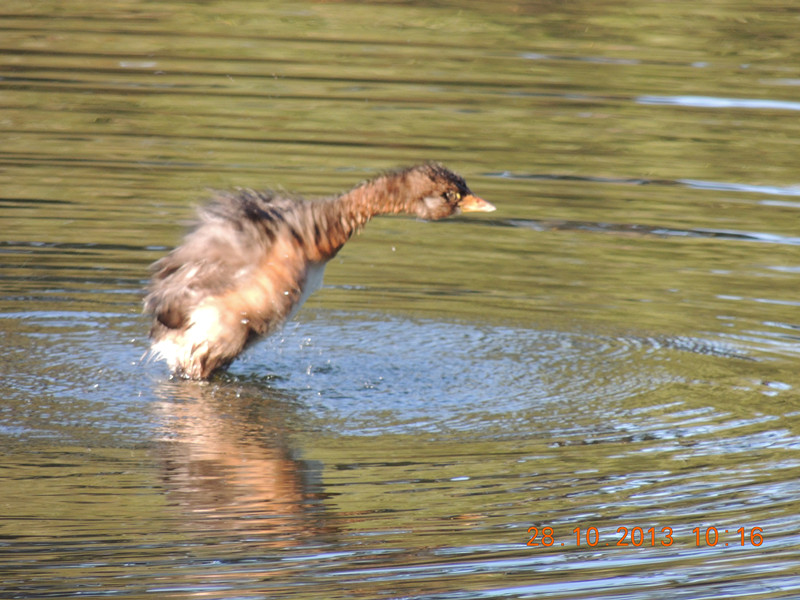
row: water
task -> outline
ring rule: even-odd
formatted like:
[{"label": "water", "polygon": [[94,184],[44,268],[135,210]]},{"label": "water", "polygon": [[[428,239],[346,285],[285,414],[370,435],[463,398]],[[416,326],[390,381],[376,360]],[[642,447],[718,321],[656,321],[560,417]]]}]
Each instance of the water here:
[{"label": "water", "polygon": [[[320,597],[433,598],[787,598],[799,596],[800,433],[798,281],[798,53],[793,5],[766,2],[555,5],[472,2],[453,4],[26,2],[10,0],[0,10],[0,337],[4,359],[0,365],[0,588],[3,598],[99,597],[220,598]],[[326,271],[326,284],[282,333],[256,347],[210,384],[169,381],[164,365],[145,360],[147,321],[139,308],[148,265],[174,245],[209,188],[280,187],[310,195],[338,193],[377,172],[427,159],[441,160],[465,176],[473,190],[499,207],[491,214],[427,224],[407,218],[379,218],[346,246]]]}]

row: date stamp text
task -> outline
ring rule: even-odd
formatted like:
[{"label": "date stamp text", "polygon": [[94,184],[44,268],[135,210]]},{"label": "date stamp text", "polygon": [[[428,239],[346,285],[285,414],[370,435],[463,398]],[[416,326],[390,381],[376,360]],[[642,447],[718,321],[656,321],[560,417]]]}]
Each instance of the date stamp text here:
[{"label": "date stamp text", "polygon": [[682,539],[676,535],[672,527],[648,528],[636,526],[631,528],[623,526],[618,527],[615,534],[601,534],[597,527],[592,526],[585,528],[575,527],[570,534],[559,533],[551,526],[540,527],[533,526],[528,529],[529,538],[526,545],[533,547],[571,546],[578,547],[594,547],[617,546],[644,547],[671,546],[676,542],[693,543],[696,547],[735,546],[761,546],[764,541],[763,527],[740,527],[734,530],[714,527],[696,527],[691,530],[691,534],[684,534]]}]

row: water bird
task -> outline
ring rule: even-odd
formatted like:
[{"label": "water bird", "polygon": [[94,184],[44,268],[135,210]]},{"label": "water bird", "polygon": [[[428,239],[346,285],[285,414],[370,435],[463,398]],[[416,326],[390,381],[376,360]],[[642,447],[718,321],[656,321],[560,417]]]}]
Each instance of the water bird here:
[{"label": "water bird", "polygon": [[406,169],[385,173],[340,195],[316,200],[248,189],[218,193],[209,204],[199,210],[198,221],[179,246],[151,265],[151,278],[144,301],[145,311],[154,317],[150,331],[152,357],[166,360],[173,377],[201,380],[226,367],[252,342],[272,333],[292,317],[312,292],[321,286],[324,268],[353,234],[376,215],[405,213],[427,220],[437,220],[464,212],[491,212],[496,207],[472,193],[463,178],[437,163],[426,163]]}]

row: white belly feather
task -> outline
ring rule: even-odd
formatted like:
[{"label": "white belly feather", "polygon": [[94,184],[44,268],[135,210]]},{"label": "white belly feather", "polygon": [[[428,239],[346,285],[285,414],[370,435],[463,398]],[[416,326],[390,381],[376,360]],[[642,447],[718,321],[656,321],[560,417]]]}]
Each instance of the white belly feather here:
[{"label": "white belly feather", "polygon": [[325,267],[327,263],[313,263],[308,266],[305,280],[302,286],[302,290],[301,295],[298,301],[292,308],[286,319],[287,321],[294,317],[297,312],[309,297],[313,293],[322,287]]}]

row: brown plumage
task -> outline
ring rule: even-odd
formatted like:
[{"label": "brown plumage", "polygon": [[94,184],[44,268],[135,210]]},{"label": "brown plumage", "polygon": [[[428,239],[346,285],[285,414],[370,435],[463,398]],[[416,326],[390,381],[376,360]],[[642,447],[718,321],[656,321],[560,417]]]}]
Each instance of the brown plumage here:
[{"label": "brown plumage", "polygon": [[153,354],[166,360],[173,375],[194,379],[205,379],[234,360],[251,341],[274,332],[300,307],[307,296],[321,285],[323,268],[353,234],[375,215],[405,213],[434,221],[461,212],[494,210],[493,206],[472,194],[463,179],[440,165],[429,163],[378,177],[338,197],[312,201],[247,190],[221,194],[199,212],[199,222],[175,250],[151,265],[152,277],[144,303],[146,311],[155,317],[150,333]]}]

